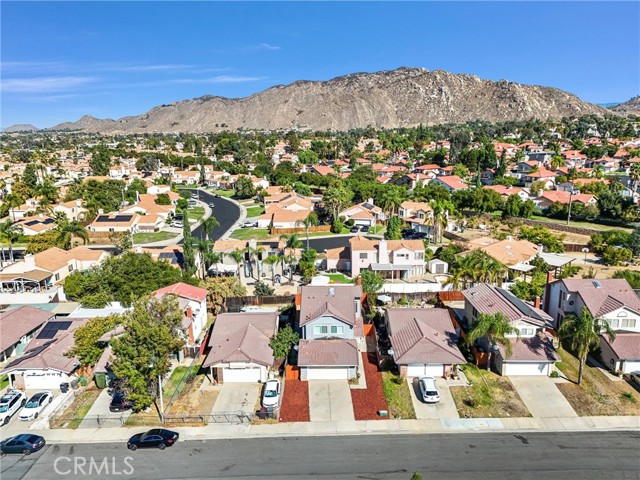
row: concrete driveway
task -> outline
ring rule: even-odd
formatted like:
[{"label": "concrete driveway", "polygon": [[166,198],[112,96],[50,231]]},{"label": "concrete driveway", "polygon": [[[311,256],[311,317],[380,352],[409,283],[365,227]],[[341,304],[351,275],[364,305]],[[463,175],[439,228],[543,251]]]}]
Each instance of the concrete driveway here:
[{"label": "concrete driveway", "polygon": [[418,382],[418,378],[407,378],[409,388],[411,392],[411,397],[416,415],[416,419],[432,419],[455,418],[459,418],[459,414],[456,407],[448,386],[445,380],[440,378],[436,378],[436,383],[440,396],[440,402],[433,404],[429,404],[422,401]]},{"label": "concrete driveway", "polygon": [[577,417],[577,414],[550,378],[546,376],[510,376],[509,379],[513,385],[533,417],[537,417],[541,418],[546,417]]},{"label": "concrete driveway", "polygon": [[261,389],[261,385],[257,383],[226,383],[219,386],[219,393],[211,413],[218,414],[228,412],[241,412],[247,414],[255,414],[258,407],[258,402]]},{"label": "concrete driveway", "polygon": [[309,412],[311,421],[354,421],[354,415],[353,404],[349,385],[346,380],[324,381],[316,380],[308,381],[309,391]]},{"label": "concrete driveway", "polygon": [[124,412],[110,412],[109,408],[112,398],[108,393],[108,389],[104,388],[93,404],[80,424],[80,428],[101,427],[120,427],[123,423],[131,414],[131,409]]}]

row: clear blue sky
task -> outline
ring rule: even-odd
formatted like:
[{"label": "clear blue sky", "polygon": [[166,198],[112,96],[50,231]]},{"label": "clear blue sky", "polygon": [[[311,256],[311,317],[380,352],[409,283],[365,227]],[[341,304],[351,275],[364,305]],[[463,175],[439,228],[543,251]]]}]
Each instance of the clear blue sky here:
[{"label": "clear blue sky", "polygon": [[43,128],[88,114],[101,118],[115,118],[143,113],[155,105],[211,94],[232,97],[246,96],[276,84],[285,84],[299,79],[322,80],[349,73],[411,66],[473,74],[483,78],[559,87],[594,103],[624,101],[640,92],[640,3],[582,2],[554,3],[550,2],[348,3],[237,3],[51,2],[2,2],[2,127],[27,122]]}]

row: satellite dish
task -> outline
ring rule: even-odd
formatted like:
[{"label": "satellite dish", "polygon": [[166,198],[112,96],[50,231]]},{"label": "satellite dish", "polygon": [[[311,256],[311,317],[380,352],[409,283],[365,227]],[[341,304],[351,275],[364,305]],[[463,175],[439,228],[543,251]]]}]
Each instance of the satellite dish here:
[{"label": "satellite dish", "polygon": [[394,351],[391,349],[390,348],[387,352],[387,353],[389,356],[393,356],[394,355]]}]

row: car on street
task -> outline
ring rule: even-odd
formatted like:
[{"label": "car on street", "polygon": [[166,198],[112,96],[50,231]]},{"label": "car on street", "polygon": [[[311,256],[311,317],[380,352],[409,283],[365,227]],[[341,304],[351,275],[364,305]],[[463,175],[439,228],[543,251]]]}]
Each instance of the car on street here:
[{"label": "car on street", "polygon": [[192,193],[191,196],[193,198],[198,198],[198,194],[196,193]]},{"label": "car on street", "polygon": [[213,194],[214,198],[221,198],[221,195],[217,193]]},{"label": "car on street", "polygon": [[3,440],[0,444],[0,452],[3,454],[21,454],[28,455],[41,449],[45,446],[46,442],[42,436],[31,434],[20,434]]},{"label": "car on street", "polygon": [[9,422],[11,418],[21,407],[25,405],[27,398],[25,393],[19,390],[12,389],[0,398],[0,425],[5,425]]},{"label": "car on street", "polygon": [[18,418],[23,421],[28,421],[37,419],[39,415],[45,407],[51,403],[53,399],[53,392],[48,390],[34,394],[26,403],[20,412]]},{"label": "car on street", "polygon": [[276,407],[279,405],[281,389],[280,381],[277,379],[269,379],[265,384],[263,389],[262,400],[262,407]]},{"label": "car on street", "polygon": [[440,401],[439,393],[434,378],[428,376],[424,376],[419,378],[418,382],[421,395],[422,399],[425,403],[436,403]]},{"label": "car on street", "polygon": [[189,200],[188,203],[189,206],[195,206],[197,205],[197,201],[192,199],[193,200]]},{"label": "car on street", "polygon": [[127,399],[126,394],[123,390],[116,390],[113,394],[109,409],[112,412],[122,412],[131,409],[133,406],[132,402]]},{"label": "car on street", "polygon": [[146,432],[140,433],[133,436],[127,441],[127,448],[133,451],[139,448],[158,448],[163,451],[166,447],[174,445],[179,440],[179,433],[165,429],[153,429]]},{"label": "car on street", "polygon": [[368,231],[369,233],[370,227],[371,226],[366,225],[365,225],[361,227],[361,232],[367,233]]},{"label": "car on street", "polygon": [[208,204],[209,208],[215,208],[215,206],[213,202],[209,202]]},{"label": "car on street", "polygon": [[629,378],[638,385],[640,385],[640,371],[634,371],[629,374]]},{"label": "car on street", "polygon": [[350,230],[351,233],[357,233],[359,230],[359,226],[355,225],[351,227]]}]

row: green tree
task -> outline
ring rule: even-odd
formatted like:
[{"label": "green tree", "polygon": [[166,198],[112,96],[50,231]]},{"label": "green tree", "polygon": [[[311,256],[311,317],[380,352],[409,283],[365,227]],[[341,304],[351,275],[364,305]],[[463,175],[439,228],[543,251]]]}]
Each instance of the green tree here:
[{"label": "green tree", "polygon": [[263,264],[264,263],[270,266],[272,282],[274,281],[275,275],[275,265],[280,262],[280,260],[278,256],[272,255],[273,256],[269,256],[263,260]]},{"label": "green tree", "polygon": [[493,346],[499,344],[503,346],[507,357],[512,356],[512,344],[509,337],[514,335],[519,339],[520,334],[518,329],[512,326],[508,318],[503,314],[499,312],[494,314],[489,314],[481,313],[471,327],[466,337],[466,341],[469,345],[473,345],[475,341],[481,338],[486,337]]},{"label": "green tree", "polygon": [[89,165],[94,176],[104,176],[108,174],[110,169],[111,163],[110,155],[107,149],[104,148],[93,153],[92,157],[89,161]]},{"label": "green tree", "polygon": [[323,198],[323,202],[328,209],[333,220],[338,219],[338,214],[341,209],[347,206],[355,194],[344,187],[341,183],[338,183],[326,189]]},{"label": "green tree", "polygon": [[284,358],[288,356],[291,348],[299,342],[299,335],[293,330],[291,326],[286,326],[286,327],[278,331],[271,339],[269,344],[273,351],[274,358]]},{"label": "green tree", "polygon": [[90,319],[86,324],[74,331],[74,346],[65,355],[69,357],[78,357],[81,366],[94,366],[102,354],[106,346],[105,342],[99,342],[99,339],[106,333],[114,329],[124,321],[122,315],[110,315],[105,317],[98,317]]},{"label": "green tree", "polygon": [[586,307],[583,307],[579,316],[571,315],[566,317],[558,330],[558,335],[564,340],[566,340],[574,351],[579,361],[579,370],[577,383],[580,385],[582,380],[584,365],[590,350],[596,347],[599,343],[599,333],[604,332],[612,342],[615,338],[615,333],[607,322],[598,318],[594,318]]},{"label": "green tree", "polygon": [[216,218],[212,215],[203,221],[202,225],[201,234],[201,240],[204,234],[210,239],[212,238],[214,229],[220,225]]},{"label": "green tree", "polygon": [[13,247],[13,243],[17,241],[23,234],[23,229],[20,225],[15,223],[12,219],[8,219],[1,223],[0,224],[0,241],[4,243],[6,241],[9,245],[9,253],[10,261],[14,263]]},{"label": "green tree", "polygon": [[39,253],[53,247],[58,247],[59,236],[58,232],[54,229],[48,231],[35,235],[29,236],[27,241],[26,252],[32,254]]},{"label": "green tree", "polygon": [[275,292],[274,288],[261,281],[257,281],[254,287],[254,295],[261,296],[270,296],[274,295]]},{"label": "green tree", "polygon": [[238,279],[240,279],[241,271],[241,265],[243,261],[244,256],[242,250],[241,250],[237,248],[236,249],[228,254],[229,257],[236,263],[237,267],[237,275]]},{"label": "green tree", "polygon": [[304,220],[298,220],[295,225],[304,227],[306,236],[307,249],[309,249],[309,234],[310,228],[319,225],[319,220],[317,214],[314,212],[310,212]]},{"label": "green tree", "polygon": [[214,315],[220,312],[227,299],[232,297],[245,296],[247,292],[245,287],[243,286],[238,277],[209,277],[200,282],[201,288],[205,288],[208,292],[207,299],[208,306]]},{"label": "green tree", "polygon": [[238,177],[235,186],[235,193],[237,197],[241,199],[250,198],[255,197],[256,191],[250,178],[243,175]]},{"label": "green tree", "polygon": [[124,314],[124,334],[114,339],[112,345],[114,356],[113,371],[116,376],[123,380],[128,399],[133,402],[134,410],[139,411],[149,406],[155,399],[159,389],[158,379],[163,378],[170,370],[170,356],[180,350],[184,344],[185,333],[180,329],[184,314],[175,296],[166,295],[161,298],[142,298],[135,302],[133,310]]},{"label": "green tree", "polygon": [[89,237],[87,230],[79,221],[69,221],[65,219],[57,223],[56,229],[58,236],[57,245],[61,248],[68,250],[72,247],[74,237],[75,238],[80,238],[84,244],[88,243]]},{"label": "green tree", "polygon": [[385,233],[384,238],[388,240],[398,240],[402,238],[402,229],[404,222],[398,216],[394,216],[389,219]]},{"label": "green tree", "polygon": [[313,249],[307,249],[303,251],[298,265],[301,271],[303,279],[306,281],[311,281],[309,280],[316,275],[316,269],[315,262],[318,256],[317,251]]},{"label": "green tree", "polygon": [[157,195],[156,199],[154,201],[155,204],[162,205],[170,205],[171,201],[169,195],[165,193],[162,193]]}]

